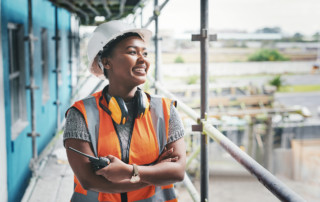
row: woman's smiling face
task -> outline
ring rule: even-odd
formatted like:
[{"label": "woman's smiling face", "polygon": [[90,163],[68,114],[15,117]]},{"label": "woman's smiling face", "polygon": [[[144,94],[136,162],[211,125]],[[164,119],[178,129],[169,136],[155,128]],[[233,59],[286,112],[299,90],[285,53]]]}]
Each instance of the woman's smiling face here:
[{"label": "woman's smiling face", "polygon": [[108,70],[108,78],[110,82],[115,84],[124,85],[128,87],[134,87],[144,83],[146,80],[146,75],[148,71],[150,64],[147,57],[147,50],[145,46],[145,42],[141,38],[137,36],[132,36],[122,40],[116,44],[112,52],[112,58],[103,58],[101,63],[108,64],[103,66]]}]

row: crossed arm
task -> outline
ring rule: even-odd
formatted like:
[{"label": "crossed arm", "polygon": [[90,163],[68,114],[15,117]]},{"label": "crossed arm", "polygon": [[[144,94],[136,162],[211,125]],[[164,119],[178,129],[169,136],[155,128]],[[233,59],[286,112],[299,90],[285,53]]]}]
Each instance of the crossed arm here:
[{"label": "crossed arm", "polygon": [[[183,180],[184,176],[186,160],[186,156],[184,139],[183,137],[178,140],[167,145],[167,150],[164,154],[160,156],[160,160],[154,166],[138,166],[140,178],[140,182],[136,183],[132,183],[129,181],[133,173],[133,166],[124,163],[119,159],[110,155],[108,157],[111,161],[110,165],[100,170],[95,173],[89,160],[85,157],[67,149],[67,154],[69,162],[74,173],[84,189],[98,192],[111,193],[120,193],[132,191],[140,189],[150,185],[162,186]],[[72,147],[84,153],[94,156],[90,143],[82,140],[74,139],[67,139],[65,142],[65,148]]]}]

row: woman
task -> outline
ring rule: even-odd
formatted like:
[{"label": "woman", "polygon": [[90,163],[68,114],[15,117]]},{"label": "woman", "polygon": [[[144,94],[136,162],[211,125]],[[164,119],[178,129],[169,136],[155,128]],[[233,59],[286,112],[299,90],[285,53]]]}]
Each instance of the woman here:
[{"label": "woman", "polygon": [[149,95],[141,91],[138,87],[146,81],[146,77],[150,64],[147,57],[146,41],[151,37],[151,31],[144,29],[136,29],[120,21],[112,21],[98,26],[90,39],[88,46],[89,67],[91,72],[101,79],[108,78],[109,84],[102,91],[75,103],[66,113],[67,118],[64,134],[65,148],[71,147],[92,156],[107,156],[111,162],[108,166],[95,172],[88,158],[67,149],[67,156],[75,176],[75,188],[71,201],[126,201],[177,201],[173,188],[173,182],[182,181],[184,177],[186,156],[184,138],[184,132],[181,120],[172,100]]}]

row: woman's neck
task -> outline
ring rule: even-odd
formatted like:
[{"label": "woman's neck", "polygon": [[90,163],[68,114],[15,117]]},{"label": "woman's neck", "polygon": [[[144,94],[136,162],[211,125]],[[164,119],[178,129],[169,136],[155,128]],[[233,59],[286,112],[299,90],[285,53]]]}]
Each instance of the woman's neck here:
[{"label": "woman's neck", "polygon": [[108,94],[111,96],[120,96],[124,101],[125,102],[130,102],[134,96],[137,89],[137,87],[129,88],[127,88],[123,86],[117,85],[112,85],[110,82],[108,89]]}]

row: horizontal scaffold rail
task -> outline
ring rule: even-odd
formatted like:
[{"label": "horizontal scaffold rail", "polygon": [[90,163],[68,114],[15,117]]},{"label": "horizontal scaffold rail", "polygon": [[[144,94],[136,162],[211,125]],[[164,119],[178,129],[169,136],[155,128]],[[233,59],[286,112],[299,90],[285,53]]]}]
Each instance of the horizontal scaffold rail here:
[{"label": "horizontal scaffold rail", "polygon": [[[209,122],[204,120],[200,120],[203,126],[203,131],[211,138],[223,148],[236,160],[254,176],[258,179],[258,181],[264,185],[269,191],[282,201],[291,202],[304,202],[306,201],[294,192],[278,179],[267,170],[254,160],[246,153],[242,150],[219,131],[214,127]],[[179,102],[177,98],[170,92],[162,86],[159,82],[155,82],[154,78],[148,75],[148,80],[165,96],[169,98],[174,99],[178,101],[178,108],[185,112],[190,118],[197,122],[199,115],[192,109],[188,106],[182,102]],[[200,201],[200,198],[194,197],[195,193],[189,190],[194,190],[194,186],[190,182],[189,178],[183,182],[186,186],[194,201]],[[192,188],[188,188],[189,185]]]}]

